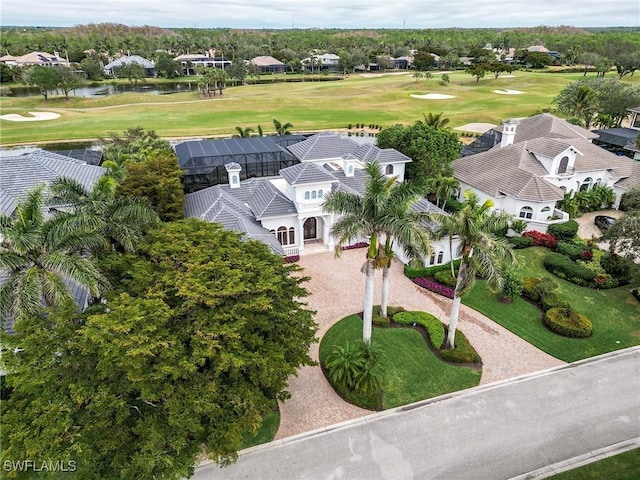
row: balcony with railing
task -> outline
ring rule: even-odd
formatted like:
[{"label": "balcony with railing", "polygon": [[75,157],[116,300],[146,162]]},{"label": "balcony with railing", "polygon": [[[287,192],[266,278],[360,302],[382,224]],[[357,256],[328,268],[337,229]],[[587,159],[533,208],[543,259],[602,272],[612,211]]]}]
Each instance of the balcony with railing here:
[{"label": "balcony with railing", "polygon": [[302,213],[303,212],[308,212],[315,211],[319,212],[322,211],[323,200],[317,200],[315,201],[303,201],[298,203],[298,212]]}]

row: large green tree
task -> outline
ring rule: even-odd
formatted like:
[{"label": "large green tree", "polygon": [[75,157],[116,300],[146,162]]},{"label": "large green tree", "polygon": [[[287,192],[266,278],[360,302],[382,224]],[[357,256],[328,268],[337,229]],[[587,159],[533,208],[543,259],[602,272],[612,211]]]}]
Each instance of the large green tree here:
[{"label": "large green tree", "polygon": [[380,148],[393,148],[410,157],[414,162],[407,164],[406,175],[407,180],[416,181],[425,185],[429,178],[439,175],[447,177],[452,176],[453,172],[451,164],[461,154],[462,146],[456,134],[447,129],[432,127],[421,122],[417,122],[409,126],[397,125],[384,129],[378,133],[377,143]]},{"label": "large green tree", "polygon": [[270,253],[266,245],[205,222],[192,219],[160,226],[148,234],[137,255],[114,254],[107,262],[119,288],[105,295],[109,303],[97,305],[80,317],[72,310],[55,309],[45,320],[28,318],[16,324],[16,334],[2,339],[5,348],[2,358],[13,393],[2,405],[2,459],[47,458],[76,460],[79,479],[176,479],[190,476],[202,453],[223,464],[235,458],[243,434],[257,428],[275,399],[287,399],[287,380],[300,366],[314,363],[308,355],[317,327],[303,303],[307,293],[299,268]]},{"label": "large green tree", "polygon": [[435,219],[441,222],[442,227],[438,232],[440,237],[449,236],[453,233],[459,238],[459,253],[461,260],[458,272],[454,298],[451,311],[446,346],[451,349],[455,348],[455,332],[458,320],[461,298],[471,290],[477,275],[485,279],[491,284],[502,287],[502,272],[504,267],[511,268],[515,263],[515,256],[511,247],[505,238],[497,238],[496,233],[509,225],[510,216],[503,213],[499,214],[491,212],[494,203],[490,200],[481,203],[477,194],[472,190],[465,190],[462,210],[450,216],[434,215]]},{"label": "large green tree", "polygon": [[60,77],[58,71],[54,68],[37,65],[24,70],[22,74],[22,79],[24,83],[38,87],[45,100],[47,100],[49,92],[57,88]]},{"label": "large green tree", "polygon": [[54,228],[53,222],[45,219],[43,211],[45,205],[44,186],[39,186],[30,192],[24,201],[18,204],[11,216],[0,215],[0,273],[6,276],[0,291],[0,316],[4,319],[8,316],[18,319],[28,315],[39,315],[44,304],[49,306],[62,305],[73,300],[67,282],[72,281],[87,288],[92,295],[98,296],[108,283],[96,268],[94,260],[85,252],[96,248],[102,244],[103,237],[93,229],[77,225],[73,228],[63,229]]}]

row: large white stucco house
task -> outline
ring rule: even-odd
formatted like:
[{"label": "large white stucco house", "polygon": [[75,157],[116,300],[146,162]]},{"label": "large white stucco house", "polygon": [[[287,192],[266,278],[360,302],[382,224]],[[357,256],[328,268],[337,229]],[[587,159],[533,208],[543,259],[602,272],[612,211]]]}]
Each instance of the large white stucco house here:
[{"label": "large white stucco house", "polygon": [[[494,209],[504,211],[528,222],[527,229],[545,232],[549,224],[567,221],[569,216],[556,208],[556,202],[561,201],[566,193],[572,195],[578,191],[592,189],[596,184],[612,187],[617,196],[615,207],[619,204],[621,194],[632,186],[640,184],[636,162],[629,158],[615,155],[590,142],[598,135],[550,114],[545,113],[517,121],[508,120],[502,125],[486,133],[476,145],[467,150],[468,155],[453,161],[454,175],[461,185],[460,194],[469,188],[475,190],[482,200],[491,199],[494,203]],[[474,148],[481,153],[473,153]]]},{"label": "large white stucco house", "polygon": [[[221,223],[225,228],[244,233],[247,237],[264,241],[276,253],[287,256],[304,255],[309,245],[313,244],[316,250],[319,244],[328,250],[335,250],[336,240],[331,234],[331,227],[339,217],[324,211],[322,205],[325,195],[337,189],[362,194],[368,178],[364,170],[365,163],[377,161],[384,174],[390,177],[395,176],[403,182],[406,163],[411,162],[410,158],[393,149],[381,149],[371,144],[362,145],[348,138],[326,132],[286,147],[301,163],[281,169],[277,176],[240,180],[240,165],[234,162],[224,165],[228,173],[228,184],[214,186],[186,195],[185,216]],[[428,264],[441,264],[450,261],[448,240],[433,242],[433,256],[425,261]],[[419,211],[445,213],[425,199],[421,199],[413,207]],[[406,262],[405,256],[398,252],[400,259]],[[352,239],[354,243],[367,239]]]}]

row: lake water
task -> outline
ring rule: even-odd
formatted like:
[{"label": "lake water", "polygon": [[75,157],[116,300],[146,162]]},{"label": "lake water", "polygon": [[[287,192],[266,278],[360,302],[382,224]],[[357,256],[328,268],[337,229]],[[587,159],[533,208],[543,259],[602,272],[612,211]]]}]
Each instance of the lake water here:
[{"label": "lake water", "polygon": [[[170,83],[154,84],[148,85],[140,84],[136,86],[129,84],[98,84],[88,85],[77,89],[69,93],[70,96],[94,98],[131,92],[163,95],[177,93],[198,91],[198,86],[196,82],[168,82]],[[19,97],[40,96],[41,94],[37,87],[14,87],[10,88],[12,97]],[[57,95],[63,95],[62,91],[54,94]]]}]

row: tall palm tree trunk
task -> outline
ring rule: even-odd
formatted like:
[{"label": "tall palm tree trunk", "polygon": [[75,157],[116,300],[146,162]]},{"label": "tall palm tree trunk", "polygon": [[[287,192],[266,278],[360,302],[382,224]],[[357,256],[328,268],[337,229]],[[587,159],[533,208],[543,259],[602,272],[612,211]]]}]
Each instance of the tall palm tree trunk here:
[{"label": "tall palm tree trunk", "polygon": [[389,290],[389,284],[390,270],[389,266],[384,266],[382,273],[382,282],[381,301],[380,316],[385,317],[387,316],[387,310]]},{"label": "tall palm tree trunk", "polygon": [[375,271],[372,259],[367,259],[365,270],[366,276],[363,315],[363,340],[366,344],[370,344],[372,331],[372,317],[374,293],[374,278]]},{"label": "tall palm tree trunk", "polygon": [[455,335],[458,319],[460,306],[461,302],[461,298],[456,295],[453,302],[450,317],[448,330],[448,334],[446,344],[446,348],[451,349],[455,349]]}]

